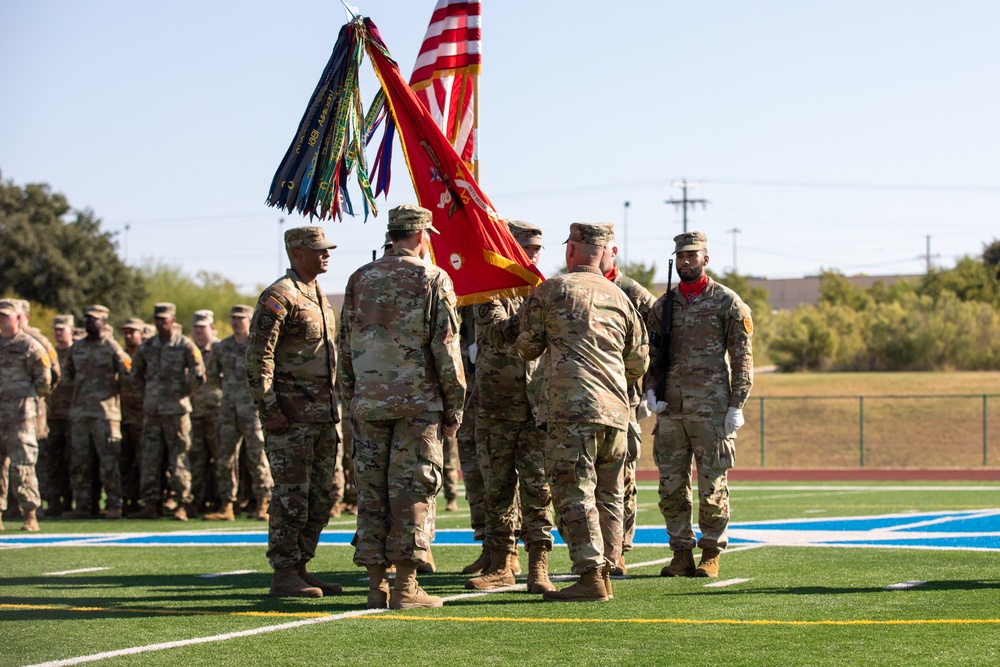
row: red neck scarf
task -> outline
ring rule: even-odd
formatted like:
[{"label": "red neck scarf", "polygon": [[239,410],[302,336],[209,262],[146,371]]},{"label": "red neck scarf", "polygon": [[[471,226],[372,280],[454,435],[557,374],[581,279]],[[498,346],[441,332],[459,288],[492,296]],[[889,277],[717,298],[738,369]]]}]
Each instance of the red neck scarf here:
[{"label": "red neck scarf", "polygon": [[607,272],[603,274],[607,279],[613,282],[615,281],[619,274],[619,270],[617,265],[613,264],[612,268]]},{"label": "red neck scarf", "polygon": [[709,280],[707,274],[703,274],[700,279],[692,283],[687,283],[683,281],[679,282],[678,287],[679,291],[686,299],[689,304],[698,297],[708,284]]}]

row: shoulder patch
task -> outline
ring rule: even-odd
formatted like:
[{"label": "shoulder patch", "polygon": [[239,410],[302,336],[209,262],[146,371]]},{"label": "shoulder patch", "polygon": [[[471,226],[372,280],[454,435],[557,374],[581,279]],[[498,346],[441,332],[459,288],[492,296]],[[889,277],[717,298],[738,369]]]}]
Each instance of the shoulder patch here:
[{"label": "shoulder patch", "polygon": [[54,348],[50,348],[48,351],[48,356],[52,363],[56,363],[58,358],[57,352]]},{"label": "shoulder patch", "polygon": [[257,323],[259,328],[266,331],[271,329],[275,323],[275,319],[271,316],[265,313],[264,313],[259,316]]},{"label": "shoulder patch", "polygon": [[50,368],[52,364],[52,362],[48,356],[44,355],[43,355],[39,357],[42,364],[45,368]]},{"label": "shoulder patch", "polygon": [[123,361],[123,365],[125,366],[126,370],[130,372],[132,367],[132,362],[130,358],[129,357],[125,357],[122,361]]},{"label": "shoulder patch", "polygon": [[454,308],[457,304],[457,299],[455,294],[453,291],[449,291],[446,297],[447,302]]},{"label": "shoulder patch", "polygon": [[744,329],[748,335],[753,335],[753,324],[750,316],[747,316],[742,319]]},{"label": "shoulder patch", "polygon": [[284,310],[284,308],[280,302],[272,295],[267,298],[263,303],[263,305],[274,313],[275,315],[280,316]]},{"label": "shoulder patch", "polygon": [[192,346],[192,350],[194,358],[199,361],[203,360],[202,359],[202,355],[201,351],[196,347],[198,346]]}]

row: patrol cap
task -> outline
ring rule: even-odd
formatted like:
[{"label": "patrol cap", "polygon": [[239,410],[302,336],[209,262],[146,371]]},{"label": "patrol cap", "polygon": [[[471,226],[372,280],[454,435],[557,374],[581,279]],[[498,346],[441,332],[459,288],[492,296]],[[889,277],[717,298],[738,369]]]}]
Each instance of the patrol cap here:
[{"label": "patrol cap", "polygon": [[26,316],[30,316],[30,302],[26,300],[22,299],[11,299],[19,313],[23,314]]},{"label": "patrol cap", "polygon": [[521,247],[526,247],[534,245],[542,247],[542,230],[538,227],[528,222],[513,220],[507,222],[508,228]]},{"label": "patrol cap", "polygon": [[703,249],[707,249],[707,237],[703,232],[696,231],[683,233],[674,237],[675,249],[674,254],[687,251],[695,251]]},{"label": "patrol cap", "polygon": [[141,319],[133,317],[134,318],[129,318],[124,322],[122,326],[122,330],[134,330],[142,332],[145,330],[145,323]]},{"label": "patrol cap", "polygon": [[411,204],[404,204],[389,210],[388,231],[416,231],[426,229],[433,233],[440,233],[432,224],[433,215],[430,210]]},{"label": "patrol cap", "polygon": [[169,302],[162,302],[154,304],[154,318],[167,317],[176,317],[176,305]]},{"label": "patrol cap", "polygon": [[84,315],[85,317],[89,316],[95,318],[106,320],[109,317],[110,313],[109,309],[102,305],[96,304],[87,307],[84,311]]},{"label": "patrol cap", "polygon": [[64,314],[53,317],[53,328],[57,329],[63,328],[74,329],[74,316],[71,314]]},{"label": "patrol cap", "polygon": [[290,250],[299,247],[305,247],[313,250],[332,249],[338,247],[326,238],[324,229],[320,226],[303,226],[286,230],[284,234],[284,239],[286,250]]},{"label": "patrol cap", "polygon": [[154,325],[150,324],[144,324],[142,330],[144,337],[150,337],[156,334],[156,330]]},{"label": "patrol cap", "polygon": [[253,310],[251,306],[243,304],[239,304],[232,307],[230,314],[231,317],[249,318],[252,316]]},{"label": "patrol cap", "polygon": [[613,233],[609,232],[608,224],[592,223],[572,223],[570,227],[570,236],[564,244],[569,241],[573,241],[601,247],[605,247],[613,238]]},{"label": "patrol cap", "polygon": [[192,322],[193,326],[204,325],[210,325],[214,324],[214,312],[206,309],[204,310],[198,310],[193,313],[193,320]]},{"label": "patrol cap", "polygon": [[8,315],[20,313],[20,308],[14,299],[0,299],[0,314]]}]

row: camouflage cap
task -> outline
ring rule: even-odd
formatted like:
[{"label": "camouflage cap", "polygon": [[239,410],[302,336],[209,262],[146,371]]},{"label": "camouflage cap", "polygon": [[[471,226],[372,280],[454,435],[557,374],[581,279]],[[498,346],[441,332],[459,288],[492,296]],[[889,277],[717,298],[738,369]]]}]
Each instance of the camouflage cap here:
[{"label": "camouflage cap", "polygon": [[22,299],[11,299],[14,303],[16,308],[20,314],[24,314],[26,316],[30,316],[30,302],[26,300]]},{"label": "camouflage cap", "polygon": [[14,299],[0,299],[0,314],[8,315],[20,313],[20,307]]},{"label": "camouflage cap", "polygon": [[332,249],[338,247],[326,238],[324,229],[320,226],[303,226],[286,230],[284,234],[284,239],[286,250],[290,250],[299,247],[305,247],[314,250]]},{"label": "camouflage cap", "polygon": [[176,308],[175,304],[168,302],[162,302],[154,304],[154,319],[160,317],[176,317]]},{"label": "camouflage cap", "polygon": [[142,330],[144,338],[149,337],[156,335],[156,330],[154,325],[150,324],[144,324]]},{"label": "camouflage cap", "polygon": [[74,316],[71,314],[64,314],[53,317],[53,328],[56,329],[65,328],[74,329]]},{"label": "camouflage cap", "polygon": [[535,245],[542,247],[542,230],[538,227],[528,222],[513,220],[507,222],[508,228],[515,239],[523,247]]},{"label": "camouflage cap", "polygon": [[416,231],[426,229],[433,233],[440,233],[432,224],[433,216],[431,211],[416,205],[405,204],[389,210],[388,231]]},{"label": "camouflage cap", "polygon": [[674,237],[675,247],[674,254],[686,251],[695,251],[707,248],[707,237],[703,232],[695,231],[681,234]]},{"label": "camouflage cap", "polygon": [[97,304],[86,307],[84,311],[84,317],[88,316],[99,319],[106,319],[109,317],[110,313],[109,309],[102,305]]},{"label": "camouflage cap", "polygon": [[129,318],[124,322],[122,326],[122,330],[134,330],[142,332],[144,331],[146,325],[141,319],[132,317],[134,318]]},{"label": "camouflage cap", "polygon": [[253,313],[253,309],[251,306],[243,304],[239,304],[232,307],[230,314],[231,317],[250,318]]},{"label": "camouflage cap", "polygon": [[204,310],[198,310],[193,313],[193,318],[192,322],[193,326],[204,325],[210,325],[214,324],[214,312],[206,309]]},{"label": "camouflage cap", "polygon": [[564,244],[569,241],[573,241],[601,247],[605,247],[613,238],[613,233],[609,232],[608,224],[592,223],[572,223],[570,229],[570,236]]}]

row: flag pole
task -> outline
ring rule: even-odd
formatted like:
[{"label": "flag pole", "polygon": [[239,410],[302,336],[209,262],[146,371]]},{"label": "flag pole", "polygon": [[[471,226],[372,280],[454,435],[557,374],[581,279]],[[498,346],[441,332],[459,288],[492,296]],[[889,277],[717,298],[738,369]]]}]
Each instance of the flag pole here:
[{"label": "flag pole", "polygon": [[479,141],[478,135],[479,129],[479,102],[481,89],[480,88],[479,73],[474,74],[474,90],[473,109],[474,113],[473,132],[473,175],[477,183],[480,183]]}]

